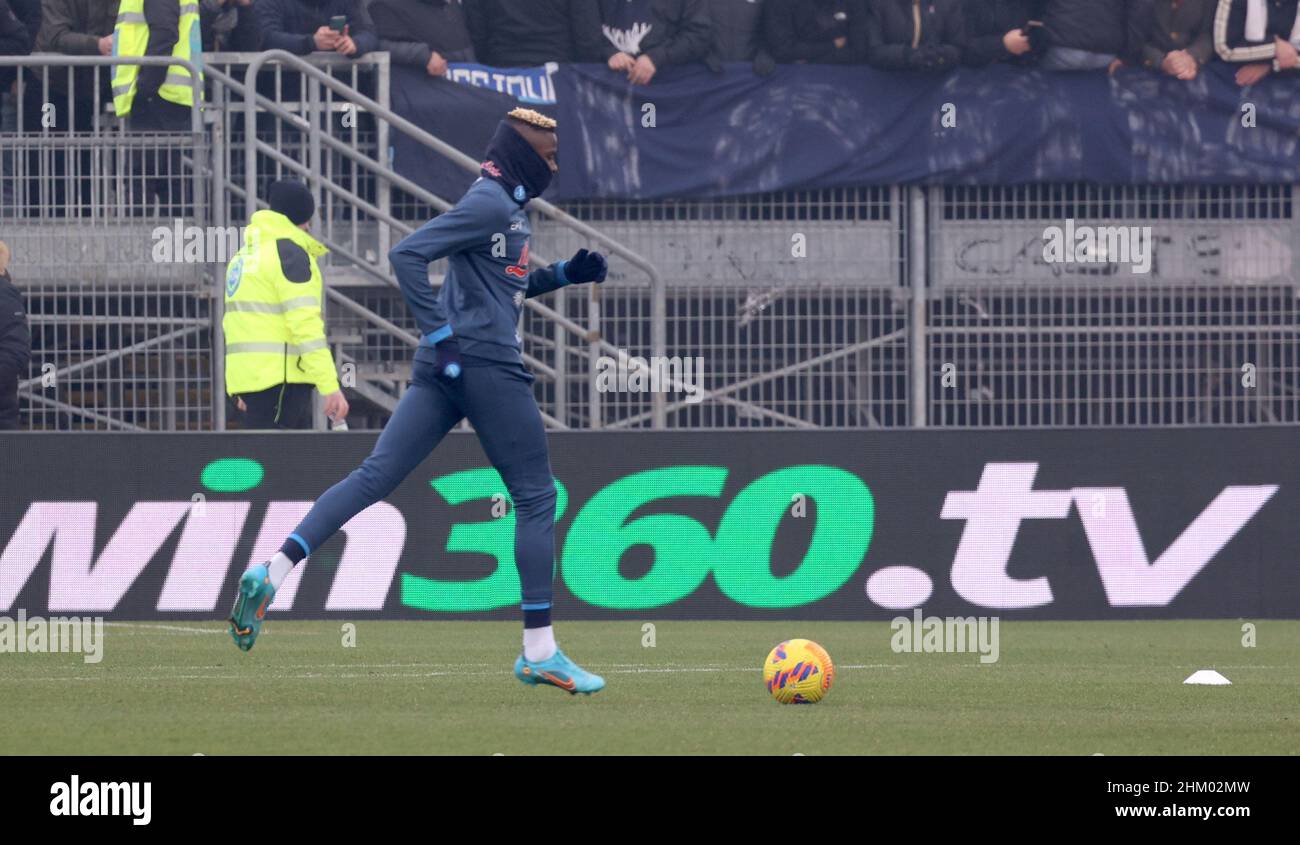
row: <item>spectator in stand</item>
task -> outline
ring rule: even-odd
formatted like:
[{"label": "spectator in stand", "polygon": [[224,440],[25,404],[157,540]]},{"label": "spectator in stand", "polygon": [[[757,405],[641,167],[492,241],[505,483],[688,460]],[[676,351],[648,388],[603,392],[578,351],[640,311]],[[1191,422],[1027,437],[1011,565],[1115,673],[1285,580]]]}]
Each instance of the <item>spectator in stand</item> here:
[{"label": "spectator in stand", "polygon": [[755,73],[765,77],[775,69],[776,61],[766,46],[763,31],[765,0],[706,0],[706,5],[713,25],[714,37],[713,48],[705,60],[715,72],[720,72],[722,64],[728,62],[752,62]]},{"label": "spectator in stand", "polygon": [[430,76],[440,77],[446,74],[449,62],[476,62],[476,57],[467,26],[461,0],[370,0],[369,11],[379,37],[380,49],[390,52],[393,63],[424,68]]},{"label": "spectator in stand", "polygon": [[[40,15],[39,0],[0,0],[0,56],[25,56],[31,53],[39,27]],[[18,68],[0,67],[0,133],[15,133],[18,127],[17,78]],[[17,204],[15,172],[18,158],[13,149],[2,149],[0,153],[0,220],[16,212]]]},{"label": "spectator in stand", "polygon": [[1295,0],[1219,0],[1215,15],[1213,35],[1215,50],[1224,61],[1243,64],[1236,72],[1236,81],[1243,86],[1253,85],[1272,72],[1295,71],[1300,64],[1300,3]]},{"label": "spectator in stand", "polygon": [[[111,85],[112,67],[108,65],[75,69],[69,78],[68,67],[49,66],[33,69],[24,75],[23,101],[17,118],[23,131],[48,131],[52,133],[91,132],[98,123],[102,127],[107,106],[112,102]],[[110,57],[113,47],[113,32],[118,10],[118,0],[42,0],[40,23],[33,52]],[[90,212],[91,179],[70,177],[69,173],[90,173],[90,150],[51,150],[47,153],[33,149],[28,151],[27,173],[32,174],[27,186],[25,214],[33,215],[76,216]],[[52,192],[41,207],[36,198],[42,197],[38,174],[44,172]],[[16,12],[18,4],[11,0],[11,6]]]},{"label": "spectator in stand", "polygon": [[233,0],[239,8],[235,28],[222,44],[221,49],[232,52],[259,52],[263,50],[260,25],[254,5],[255,0]]},{"label": "spectator in stand", "polygon": [[200,6],[201,30],[204,52],[259,52],[261,48],[261,38],[256,15],[252,6],[253,0],[202,0]]},{"label": "spectator in stand", "polygon": [[[260,26],[262,38],[262,50],[281,49],[297,55],[306,55],[315,51],[334,52],[353,59],[379,49],[377,36],[372,22],[361,0],[257,0],[253,8]],[[342,16],[347,21],[341,34],[330,27],[331,18]]]},{"label": "spectator in stand", "polygon": [[5,243],[0,242],[0,430],[12,430],[18,428],[19,412],[17,392],[18,383],[28,372],[31,355],[31,337],[22,296],[13,283],[8,270],[10,252]]},{"label": "spectator in stand", "polygon": [[480,63],[494,67],[535,67],[551,62],[572,62],[589,58],[600,49],[599,12],[595,0],[465,0],[464,11],[475,54]]},{"label": "spectator in stand", "polygon": [[1214,56],[1213,23],[1217,0],[1149,0],[1134,10],[1130,17],[1131,62],[1147,68],[1160,71],[1182,80],[1194,80],[1202,67]]},{"label": "spectator in stand", "polygon": [[594,58],[605,61],[610,69],[625,74],[633,84],[648,85],[657,72],[664,67],[705,61],[714,43],[713,26],[706,0],[599,0],[600,28],[606,39]]},{"label": "spectator in stand", "polygon": [[[12,8],[8,0],[0,0],[0,56],[25,56],[31,54],[35,33],[28,30],[26,24]],[[0,96],[7,97],[17,77],[17,69],[10,67],[0,67]]]},{"label": "spectator in stand", "polygon": [[237,25],[239,14],[238,4],[233,0],[200,0],[199,7],[202,48],[204,52],[214,52],[219,49],[218,45],[227,38]]},{"label": "spectator in stand", "polygon": [[964,0],[963,11],[966,42],[962,58],[967,65],[986,66],[1001,62],[1024,66],[1036,64],[1041,57],[1041,43],[1036,50],[1031,38],[1032,22],[1038,23],[1041,0]]},{"label": "spectator in stand", "polygon": [[965,43],[963,18],[960,0],[871,0],[866,18],[866,54],[868,62],[874,67],[894,70],[903,69],[929,71],[946,71],[960,63]]},{"label": "spectator in stand", "polygon": [[777,62],[786,63],[844,64],[861,61],[865,55],[865,43],[852,43],[856,33],[865,34],[866,1],[862,0],[768,0],[764,12],[764,31],[766,44]]},{"label": "spectator in stand", "polygon": [[137,0],[134,8],[128,4],[116,23],[114,51],[115,58],[154,57],[170,57],[178,62],[170,65],[140,65],[124,62],[114,65],[113,81],[115,114],[126,121],[133,131],[177,132],[190,130],[193,108],[201,106],[201,90],[197,105],[189,67],[181,61],[202,67],[201,26],[197,5],[192,6],[185,0]]},{"label": "spectator in stand", "polygon": [[[111,0],[42,0],[42,20],[34,52],[56,53],[85,56],[111,56],[118,3]],[[55,125],[51,129],[68,131],[74,122],[79,131],[89,130],[94,116],[95,85],[98,80],[100,106],[111,101],[111,67],[105,66],[97,68],[81,68],[74,71],[69,91],[67,69],[49,68],[49,95]],[[45,113],[41,79],[45,71],[41,69],[34,74],[34,83],[27,86],[25,94],[26,128],[42,127],[41,121]]]},{"label": "spectator in stand", "polygon": [[1129,42],[1130,31],[1129,22],[1130,8],[1135,0],[1046,0],[1043,17],[1046,50],[1040,66],[1046,70],[1063,71],[1109,69],[1113,71],[1123,56],[1131,54]]}]

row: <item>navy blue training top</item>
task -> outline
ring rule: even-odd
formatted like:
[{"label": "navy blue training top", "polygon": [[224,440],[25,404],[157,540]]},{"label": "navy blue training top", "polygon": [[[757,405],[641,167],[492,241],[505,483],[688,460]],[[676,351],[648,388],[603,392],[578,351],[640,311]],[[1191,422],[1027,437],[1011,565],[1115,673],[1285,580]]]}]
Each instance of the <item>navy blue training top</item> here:
[{"label": "navy blue training top", "polygon": [[[518,325],[524,299],[548,293],[568,284],[564,261],[530,272],[528,268],[531,229],[525,208],[513,200],[497,181],[480,177],[454,207],[430,221],[395,246],[388,254],[401,288],[423,336],[415,360],[433,362],[433,346],[454,335],[463,354],[496,361],[522,363]],[[428,263],[445,257],[449,259],[443,288],[436,296],[428,277]]]}]

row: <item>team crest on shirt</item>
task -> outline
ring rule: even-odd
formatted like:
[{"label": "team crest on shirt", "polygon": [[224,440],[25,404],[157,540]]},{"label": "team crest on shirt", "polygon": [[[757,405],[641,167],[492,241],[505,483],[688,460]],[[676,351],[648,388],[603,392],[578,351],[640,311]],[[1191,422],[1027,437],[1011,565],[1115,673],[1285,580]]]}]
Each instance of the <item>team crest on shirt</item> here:
[{"label": "team crest on shirt", "polygon": [[526,190],[523,185],[518,185],[514,190],[514,199],[518,202],[523,203],[527,197]]},{"label": "team crest on shirt", "polygon": [[516,292],[513,296],[513,300],[516,307],[522,307],[525,297],[525,292],[521,290]]}]

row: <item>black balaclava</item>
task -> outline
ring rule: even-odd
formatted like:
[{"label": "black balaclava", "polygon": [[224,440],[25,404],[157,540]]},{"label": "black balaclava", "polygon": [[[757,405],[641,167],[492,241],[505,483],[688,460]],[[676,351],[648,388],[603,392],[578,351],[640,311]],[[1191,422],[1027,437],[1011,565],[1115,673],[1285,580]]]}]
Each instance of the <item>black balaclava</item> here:
[{"label": "black balaclava", "polygon": [[482,175],[501,184],[512,198],[522,206],[531,199],[540,196],[548,188],[553,175],[548,164],[522,135],[504,119],[499,125],[488,146],[485,160],[480,167]]}]

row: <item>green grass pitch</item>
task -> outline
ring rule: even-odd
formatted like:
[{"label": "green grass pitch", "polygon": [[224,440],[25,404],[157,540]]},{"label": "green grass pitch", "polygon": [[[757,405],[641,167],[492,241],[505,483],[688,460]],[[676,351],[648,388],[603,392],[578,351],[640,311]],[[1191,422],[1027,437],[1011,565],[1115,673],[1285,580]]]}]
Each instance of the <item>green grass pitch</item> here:
[{"label": "green grass pitch", "polygon": [[[1241,621],[1095,622],[1003,622],[998,663],[981,666],[976,654],[899,654],[891,651],[889,623],[773,622],[658,622],[654,647],[644,647],[643,622],[559,622],[557,630],[566,653],[607,678],[608,688],[591,698],[520,685],[509,671],[520,646],[517,623],[358,621],[355,647],[343,647],[342,623],[271,621],[252,653],[239,653],[220,623],[107,623],[102,663],[89,665],[77,654],[0,654],[1,748],[7,754],[659,754],[1270,754],[1300,754],[1300,621],[1257,621],[1257,646],[1244,647]],[[838,676],[828,697],[816,706],[780,706],[765,693],[759,665],[773,644],[796,635],[822,642],[836,662]],[[1184,686],[1182,680],[1201,668],[1215,668],[1233,681],[1231,686]]]}]

